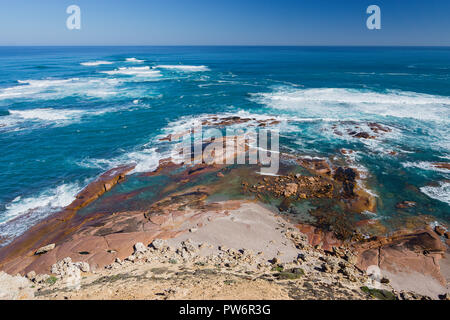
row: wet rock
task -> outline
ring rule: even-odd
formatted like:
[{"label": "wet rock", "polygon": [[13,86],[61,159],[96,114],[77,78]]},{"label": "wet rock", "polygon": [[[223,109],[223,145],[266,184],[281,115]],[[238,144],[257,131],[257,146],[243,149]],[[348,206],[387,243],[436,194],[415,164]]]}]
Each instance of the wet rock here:
[{"label": "wet rock", "polygon": [[35,252],[35,255],[38,255],[46,253],[54,249],[55,248],[55,244],[53,243],[48,245],[47,245],[40,248]]},{"label": "wet rock", "polygon": [[412,201],[403,201],[396,204],[396,206],[397,209],[403,209],[412,208],[416,206],[416,202]]},{"label": "wet rock", "polygon": [[289,210],[291,206],[292,200],[289,198],[284,198],[282,202],[278,206],[278,208],[280,212],[284,212],[289,211]]},{"label": "wet rock", "polygon": [[285,188],[284,195],[285,197],[289,197],[297,193],[298,187],[299,186],[295,183],[288,183]]},{"label": "wet rock", "polygon": [[434,230],[439,236],[443,236],[446,232],[446,229],[443,227],[439,225],[437,225],[434,229]]},{"label": "wet rock", "polygon": [[103,174],[85,188],[78,194],[77,193],[76,199],[64,210],[76,211],[84,207],[90,203],[98,198],[106,192],[112,189],[112,187],[121,182],[125,177],[127,173],[134,169],[135,165],[127,165],[111,169]]},{"label": "wet rock", "polygon": [[355,196],[354,189],[356,185],[356,177],[357,175],[355,170],[351,168],[348,168],[338,167],[333,177],[336,180],[342,182],[343,190],[343,196],[348,198],[353,197]]},{"label": "wet rock", "polygon": [[433,163],[432,165],[437,168],[441,169],[445,169],[450,170],[450,163]]},{"label": "wet rock", "polygon": [[354,134],[353,137],[367,139],[375,139],[375,136],[373,136],[366,132],[361,132]]}]

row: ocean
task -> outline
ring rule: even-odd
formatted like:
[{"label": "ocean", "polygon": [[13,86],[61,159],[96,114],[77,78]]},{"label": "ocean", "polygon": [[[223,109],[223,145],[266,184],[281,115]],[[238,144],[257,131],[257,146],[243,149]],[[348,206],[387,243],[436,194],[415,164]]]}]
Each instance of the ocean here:
[{"label": "ocean", "polygon": [[[441,165],[450,162],[450,48],[330,47],[0,47],[0,142],[2,154],[0,164],[0,235],[9,241],[40,220],[70,204],[78,192],[102,173],[121,164],[135,163],[134,175],[156,169],[159,159],[167,157],[159,139],[208,114],[262,117],[276,117],[284,124],[279,126],[282,147],[289,152],[300,156],[332,159],[342,155],[342,149],[353,150],[347,157],[349,163],[364,174],[367,189],[377,197],[377,214],[366,213],[369,218],[382,220],[387,224],[400,214],[433,216],[438,221],[450,223],[450,170]],[[371,123],[376,123],[390,129],[373,139],[357,139],[351,132]],[[417,202],[417,206],[405,213],[399,213],[395,205],[404,200]]]}]

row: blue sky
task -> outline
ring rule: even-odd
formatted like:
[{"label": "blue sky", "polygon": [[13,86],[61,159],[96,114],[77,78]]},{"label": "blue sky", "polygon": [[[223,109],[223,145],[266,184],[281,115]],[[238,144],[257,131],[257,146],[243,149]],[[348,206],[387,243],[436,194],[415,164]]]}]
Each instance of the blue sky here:
[{"label": "blue sky", "polygon": [[[443,45],[450,46],[450,0],[262,0],[67,0],[0,0],[0,45]],[[382,18],[382,30],[371,30],[366,29],[366,8],[372,4],[376,4],[381,8]],[[81,30],[67,30],[66,25],[67,14],[66,8],[74,3],[81,8]]]}]

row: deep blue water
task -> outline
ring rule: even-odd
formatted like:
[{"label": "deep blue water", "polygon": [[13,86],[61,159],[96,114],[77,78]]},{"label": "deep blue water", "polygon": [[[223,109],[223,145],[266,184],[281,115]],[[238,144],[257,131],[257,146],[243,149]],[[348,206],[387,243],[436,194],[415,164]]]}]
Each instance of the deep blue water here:
[{"label": "deep blue water", "polygon": [[[0,165],[0,234],[8,236],[18,234],[44,216],[70,203],[77,192],[104,171],[122,163],[138,163],[137,171],[152,170],[161,156],[158,146],[158,137],[187,125],[201,114],[235,114],[276,116],[285,122],[280,126],[283,146],[300,155],[322,157],[338,157],[341,147],[357,151],[348,162],[367,172],[367,188],[379,197],[378,218],[388,219],[394,214],[397,201],[412,200],[419,202],[413,214],[430,214],[442,221],[450,221],[450,171],[432,167],[432,162],[450,162],[450,48],[355,48],[294,47],[1,47],[0,52],[0,142],[2,154]],[[391,131],[371,140],[357,139],[345,133],[363,125],[368,121],[374,121],[389,127]]]}]

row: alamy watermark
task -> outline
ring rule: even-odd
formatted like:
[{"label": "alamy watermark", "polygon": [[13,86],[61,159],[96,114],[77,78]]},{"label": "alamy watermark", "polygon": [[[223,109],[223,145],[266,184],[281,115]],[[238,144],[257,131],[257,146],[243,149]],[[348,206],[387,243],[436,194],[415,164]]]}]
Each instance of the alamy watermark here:
[{"label": "alamy watermark", "polygon": [[66,12],[69,16],[66,21],[66,27],[70,30],[80,30],[81,28],[81,10],[79,6],[75,5],[69,5],[71,6],[67,7]]},{"label": "alamy watermark", "polygon": [[[77,5],[71,5],[67,7],[66,12],[69,16],[66,21],[66,25],[67,29],[72,30],[81,30],[81,8]],[[369,30],[381,30],[381,8],[377,5],[371,5],[366,9],[366,13],[371,15],[366,19],[366,25]]]},{"label": "alamy watermark", "polygon": [[366,25],[369,30],[380,30],[381,28],[381,10],[379,6],[375,5],[371,5],[367,8],[366,13],[370,15],[366,21]]}]

